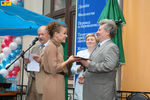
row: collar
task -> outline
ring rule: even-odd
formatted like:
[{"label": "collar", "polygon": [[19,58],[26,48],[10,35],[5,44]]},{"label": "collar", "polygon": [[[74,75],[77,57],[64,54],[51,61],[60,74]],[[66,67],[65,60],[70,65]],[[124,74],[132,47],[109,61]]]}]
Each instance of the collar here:
[{"label": "collar", "polygon": [[46,46],[49,42],[51,40],[48,40],[44,45],[45,48]]},{"label": "collar", "polygon": [[110,39],[111,38],[107,39],[101,42],[100,45],[101,46],[106,42],[110,40]]},{"label": "collar", "polygon": [[61,43],[57,41],[57,40],[53,38],[53,39],[50,40],[58,47],[62,44]]},{"label": "collar", "polygon": [[49,39],[46,43],[42,44],[41,45],[40,47],[44,46],[43,47],[45,48],[49,42],[50,41]]}]

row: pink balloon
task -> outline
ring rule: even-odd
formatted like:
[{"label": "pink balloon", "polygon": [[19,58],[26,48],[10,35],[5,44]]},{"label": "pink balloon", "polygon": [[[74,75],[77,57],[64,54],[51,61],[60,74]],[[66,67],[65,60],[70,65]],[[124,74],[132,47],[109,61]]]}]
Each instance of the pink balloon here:
[{"label": "pink balloon", "polygon": [[4,41],[1,45],[2,48],[8,47],[7,46]]},{"label": "pink balloon", "polygon": [[13,36],[12,35],[13,39],[14,39],[17,37]]},{"label": "pink balloon", "polygon": [[3,49],[1,49],[1,53],[3,53]]},{"label": "pink balloon", "polygon": [[15,71],[19,72],[20,71],[20,67],[19,66],[15,66],[14,69]]},{"label": "pink balloon", "polygon": [[5,44],[8,45],[13,41],[12,37],[8,36],[7,35],[4,39]]},{"label": "pink balloon", "polygon": [[9,75],[9,74],[4,77],[8,78],[11,77]]},{"label": "pink balloon", "polygon": [[8,73],[9,77],[12,77],[12,71],[8,71],[10,72]]},{"label": "pink balloon", "polygon": [[11,36],[7,36],[12,39],[17,37]]},{"label": "pink balloon", "polygon": [[12,75],[16,77],[18,72],[16,70],[12,70]]}]

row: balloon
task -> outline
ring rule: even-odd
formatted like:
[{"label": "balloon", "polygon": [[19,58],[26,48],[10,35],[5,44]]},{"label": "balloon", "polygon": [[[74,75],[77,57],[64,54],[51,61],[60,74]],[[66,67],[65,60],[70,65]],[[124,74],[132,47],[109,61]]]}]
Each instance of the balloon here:
[{"label": "balloon", "polygon": [[14,36],[7,36],[13,40],[13,39],[17,37]]},{"label": "balloon", "polygon": [[12,71],[9,71],[8,73],[9,77],[12,77]]},{"label": "balloon", "polygon": [[20,43],[17,47],[18,50],[21,50],[22,49],[22,45]]},{"label": "balloon", "polygon": [[2,63],[1,65],[0,63],[0,70],[5,68]]},{"label": "balloon", "polygon": [[5,58],[2,60],[2,64],[5,66],[10,63],[10,59],[9,58]]},{"label": "balloon", "polygon": [[3,53],[6,55],[9,55],[7,54],[11,53],[11,49],[8,47],[6,47],[3,49]]},{"label": "balloon", "polygon": [[11,42],[9,46],[10,49],[13,50],[17,49],[17,43],[15,42]]},{"label": "balloon", "polygon": [[12,52],[12,53],[9,54],[8,57],[11,61],[12,60],[16,58],[16,54]]},{"label": "balloon", "polygon": [[3,69],[5,69],[5,66],[2,64],[0,64],[0,68]]},{"label": "balloon", "polygon": [[4,77],[5,76],[8,74],[8,71],[5,69],[1,69],[0,71],[0,75],[1,73]]},{"label": "balloon", "polygon": [[17,71],[16,70],[12,70],[12,74],[13,76],[17,76]]},{"label": "balloon", "polygon": [[3,49],[1,49],[1,53],[3,53]]},{"label": "balloon", "polygon": [[20,61],[18,59],[14,64],[14,66],[19,66],[20,65]]},{"label": "balloon", "polygon": [[15,70],[18,72],[19,70],[20,72],[20,67],[19,66],[15,66],[14,69]]},{"label": "balloon", "polygon": [[2,48],[4,48],[8,46],[3,42],[1,45]]},{"label": "balloon", "polygon": [[0,66],[0,70],[3,69],[1,65]]},{"label": "balloon", "polygon": [[16,37],[13,41],[17,43],[17,44],[21,44],[21,38],[20,37]]},{"label": "balloon", "polygon": [[14,51],[17,56],[20,52],[21,51],[17,49]]},{"label": "balloon", "polygon": [[6,36],[4,39],[5,44],[8,45],[14,40],[9,36]]},{"label": "balloon", "polygon": [[0,56],[0,60],[1,60],[7,56],[3,53],[1,53]]},{"label": "balloon", "polygon": [[12,50],[11,54],[12,53],[15,53],[13,54],[17,55],[15,51],[16,50]]}]

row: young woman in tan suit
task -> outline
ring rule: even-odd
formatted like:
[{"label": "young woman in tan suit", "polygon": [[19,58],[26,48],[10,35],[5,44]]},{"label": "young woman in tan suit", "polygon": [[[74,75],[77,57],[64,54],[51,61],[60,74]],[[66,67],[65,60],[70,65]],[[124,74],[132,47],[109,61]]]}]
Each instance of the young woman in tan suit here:
[{"label": "young woman in tan suit", "polygon": [[41,100],[65,100],[65,86],[64,77],[64,73],[67,73],[67,70],[66,65],[75,61],[79,60],[79,58],[75,58],[72,56],[70,56],[65,62],[63,59],[63,48],[61,44],[61,43],[65,43],[65,41],[67,37],[67,27],[64,25],[60,24],[56,22],[52,22],[47,26],[47,30],[50,35],[51,38],[50,41],[45,48],[43,55],[39,61],[40,61],[42,67],[43,67],[45,75],[44,84],[44,90],[43,99]]}]

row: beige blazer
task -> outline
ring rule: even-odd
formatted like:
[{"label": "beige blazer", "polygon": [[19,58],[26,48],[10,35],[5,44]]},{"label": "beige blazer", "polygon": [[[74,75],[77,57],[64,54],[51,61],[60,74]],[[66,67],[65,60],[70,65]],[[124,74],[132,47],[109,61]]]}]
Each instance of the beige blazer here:
[{"label": "beige blazer", "polygon": [[65,68],[61,68],[61,64],[64,60],[63,59],[63,48],[61,44],[57,43],[57,41],[51,40],[47,45],[47,46],[44,51],[44,53],[42,57],[42,60],[41,65],[44,70],[44,82],[43,80],[44,85],[44,89],[43,98],[42,100],[65,100],[65,86],[64,75],[58,74],[56,74],[60,72],[64,71],[62,72],[67,72],[67,69]]}]

